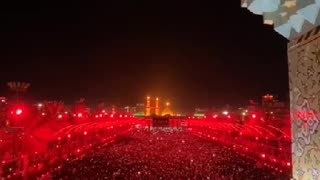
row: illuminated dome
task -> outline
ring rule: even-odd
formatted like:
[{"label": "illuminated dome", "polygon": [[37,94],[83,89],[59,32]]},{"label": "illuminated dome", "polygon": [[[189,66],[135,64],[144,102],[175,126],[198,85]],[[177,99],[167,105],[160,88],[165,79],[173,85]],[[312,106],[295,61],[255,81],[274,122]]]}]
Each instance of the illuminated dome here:
[{"label": "illuminated dome", "polygon": [[296,38],[309,31],[320,24],[319,12],[320,6],[320,0],[242,0],[241,3],[242,7],[246,8],[255,14],[263,15],[265,25],[266,24],[273,25],[275,30],[276,31],[288,39],[292,39]]},{"label": "illuminated dome", "polygon": [[168,107],[167,107],[163,110],[162,115],[163,116],[167,116],[168,115],[173,116],[173,111]]},{"label": "illuminated dome", "polygon": [[168,102],[167,101],[166,106],[162,112],[162,116],[167,116],[168,115],[173,116],[174,114],[170,107],[170,103]]}]

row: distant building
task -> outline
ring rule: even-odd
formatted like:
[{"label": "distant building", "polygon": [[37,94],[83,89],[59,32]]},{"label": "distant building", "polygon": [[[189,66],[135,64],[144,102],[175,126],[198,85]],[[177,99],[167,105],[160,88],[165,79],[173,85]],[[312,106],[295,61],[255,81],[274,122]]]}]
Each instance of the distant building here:
[{"label": "distant building", "polygon": [[208,108],[195,108],[195,112],[193,113],[198,114],[206,114],[210,111],[209,110]]},{"label": "distant building", "polygon": [[277,101],[275,97],[272,95],[266,94],[268,95],[264,95],[262,98],[262,108],[267,109],[267,108],[271,108],[276,101]]},{"label": "distant building", "polygon": [[268,119],[281,119],[285,117],[289,114],[289,105],[284,102],[279,101],[275,96],[271,95],[266,95],[262,97],[262,109],[264,112],[267,120]]},{"label": "distant building", "polygon": [[133,107],[129,107],[128,113],[129,113],[133,114],[137,112],[137,109],[134,105]]},{"label": "distant building", "polygon": [[6,103],[7,101],[6,97],[0,97],[0,103]]},{"label": "distant building", "polygon": [[126,107],[117,107],[115,111],[115,113],[120,114],[128,113],[128,108]]},{"label": "distant building", "polygon": [[135,110],[136,112],[134,113],[139,113],[144,114],[145,112],[146,107],[145,104],[141,103],[137,104],[136,105]]},{"label": "distant building", "polygon": [[120,111],[124,110],[120,108],[119,108],[114,105],[109,105],[105,107],[105,109],[106,113],[111,114],[120,113]]}]

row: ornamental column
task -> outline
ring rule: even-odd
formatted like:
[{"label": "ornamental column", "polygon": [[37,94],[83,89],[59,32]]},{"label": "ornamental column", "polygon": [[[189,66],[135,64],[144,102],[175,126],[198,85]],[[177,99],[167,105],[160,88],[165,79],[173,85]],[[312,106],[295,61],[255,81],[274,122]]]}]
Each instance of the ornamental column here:
[{"label": "ornamental column", "polygon": [[319,179],[320,171],[320,140],[319,123],[320,101],[320,27],[319,29],[320,21],[319,13],[320,5],[320,0],[241,0],[242,7],[246,8],[255,14],[262,15],[264,19],[264,23],[270,25],[274,25],[274,30],[289,40],[288,49],[289,82],[290,88],[290,103],[292,146],[292,170],[293,178],[301,180]]}]

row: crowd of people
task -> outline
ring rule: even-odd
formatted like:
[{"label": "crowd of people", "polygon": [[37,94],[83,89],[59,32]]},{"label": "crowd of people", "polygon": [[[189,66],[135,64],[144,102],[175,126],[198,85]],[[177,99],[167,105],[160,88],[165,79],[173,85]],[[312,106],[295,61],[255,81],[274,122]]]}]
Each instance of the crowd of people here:
[{"label": "crowd of people", "polygon": [[[51,171],[61,164],[63,160],[69,159],[71,157],[77,157],[85,153],[93,148],[102,144],[107,144],[114,140],[115,137],[120,134],[124,134],[132,130],[135,123],[133,119],[129,119],[125,120],[99,123],[100,122],[85,123],[77,125],[69,126],[55,134],[51,141],[47,144],[47,151],[42,151],[28,152],[26,148],[21,151],[12,151],[14,150],[12,145],[8,143],[2,143],[7,146],[1,146],[0,150],[1,155],[5,158],[0,158],[0,178],[19,179],[25,178],[26,179],[36,179],[46,173]],[[26,146],[28,142],[23,139],[15,138],[17,139],[13,145],[22,143],[22,146]]]},{"label": "crowd of people", "polygon": [[87,153],[82,157],[71,160],[65,161],[58,170],[50,172],[53,179],[247,179],[270,179],[274,180],[279,179],[289,179],[288,174],[276,172],[271,169],[265,167],[253,160],[248,159],[217,143],[196,137],[187,132],[179,131],[173,131],[149,130],[138,130],[129,135],[119,136],[113,144],[99,147]]}]

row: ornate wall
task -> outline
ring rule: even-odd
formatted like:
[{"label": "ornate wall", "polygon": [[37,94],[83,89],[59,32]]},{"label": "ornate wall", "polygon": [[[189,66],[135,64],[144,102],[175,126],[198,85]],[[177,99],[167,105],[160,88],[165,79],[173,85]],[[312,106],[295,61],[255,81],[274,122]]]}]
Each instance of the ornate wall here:
[{"label": "ornate wall", "polygon": [[313,180],[320,179],[319,175],[320,173],[320,132],[318,132],[319,128],[320,98],[320,39],[319,28],[317,28],[296,40],[291,41],[288,48],[289,77],[290,89],[290,97],[291,101],[290,106],[291,110],[292,130],[292,146],[293,174],[294,179],[303,180]]},{"label": "ornate wall", "polygon": [[241,6],[256,14],[262,15],[264,19],[265,24],[273,25],[274,29],[284,37],[291,41],[288,48],[288,57],[289,75],[291,108],[292,134],[292,145],[293,175],[294,179],[305,180],[313,180],[320,179],[320,134],[319,130],[320,104],[320,27],[316,27],[320,25],[320,0],[241,0]]}]

